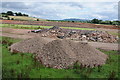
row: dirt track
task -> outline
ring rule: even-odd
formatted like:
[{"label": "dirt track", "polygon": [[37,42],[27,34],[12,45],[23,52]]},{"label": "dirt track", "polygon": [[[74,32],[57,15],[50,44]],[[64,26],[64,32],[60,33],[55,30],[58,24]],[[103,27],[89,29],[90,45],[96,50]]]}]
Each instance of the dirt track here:
[{"label": "dirt track", "polygon": [[[0,32],[2,32],[2,34],[0,34],[0,36],[3,36],[15,38],[16,38],[24,39],[31,38],[39,36],[37,35],[33,33],[34,34],[30,33],[26,33],[30,30],[26,29],[19,29],[5,28],[0,28]],[[90,45],[96,48],[98,48],[110,50],[118,50],[118,44],[116,43],[108,43],[94,42],[89,42]],[[46,38],[48,40],[52,40],[50,38]]]},{"label": "dirt track", "polygon": [[94,42],[89,42],[90,45],[96,48],[98,48],[108,50],[118,50],[118,44],[116,43],[106,43]]}]

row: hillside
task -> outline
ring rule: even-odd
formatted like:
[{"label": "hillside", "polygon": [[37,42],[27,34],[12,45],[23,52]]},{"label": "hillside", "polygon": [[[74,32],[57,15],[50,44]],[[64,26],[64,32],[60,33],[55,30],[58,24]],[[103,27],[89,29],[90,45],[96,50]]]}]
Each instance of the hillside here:
[{"label": "hillside", "polygon": [[6,11],[8,12],[4,12],[0,13],[0,19],[11,20],[15,20],[28,21],[43,21],[47,19],[35,18],[37,17],[32,17],[29,15],[24,13],[18,12]]},{"label": "hillside", "polygon": [[9,16],[5,17],[0,17],[0,18],[4,19],[8,19],[9,18],[11,20],[15,20],[28,21],[37,21],[37,20],[41,21],[45,21],[46,19],[37,18],[26,16]]},{"label": "hillside", "polygon": [[12,19],[16,20],[20,20],[33,21],[37,21],[37,19],[42,20],[46,20],[44,19],[37,18],[25,16],[9,16],[10,19],[14,18]]}]

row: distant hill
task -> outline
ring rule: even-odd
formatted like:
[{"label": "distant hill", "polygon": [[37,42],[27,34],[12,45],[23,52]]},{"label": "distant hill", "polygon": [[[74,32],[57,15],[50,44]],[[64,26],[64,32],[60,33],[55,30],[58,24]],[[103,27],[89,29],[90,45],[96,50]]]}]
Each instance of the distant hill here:
[{"label": "distant hill", "polygon": [[[46,19],[37,18],[33,17],[25,16],[8,16],[6,17],[0,17],[0,18],[9,20],[15,20],[28,21],[45,21]],[[8,18],[9,18],[10,19],[8,19]]]},{"label": "distant hill", "polygon": [[42,21],[46,19],[34,18],[34,17],[22,16],[9,16],[10,19],[14,18],[12,19],[17,20],[25,20],[30,21],[34,21],[41,20],[39,21],[43,20]]},{"label": "distant hill", "polygon": [[81,19],[71,18],[69,19],[63,19],[63,21],[91,21],[86,19]]},{"label": "distant hill", "polygon": [[4,12],[0,13],[0,19],[14,20],[18,20],[29,21],[39,21],[43,20],[42,21],[47,19],[42,19],[38,18],[34,17],[31,17],[27,14],[19,12],[7,11],[8,12]]}]

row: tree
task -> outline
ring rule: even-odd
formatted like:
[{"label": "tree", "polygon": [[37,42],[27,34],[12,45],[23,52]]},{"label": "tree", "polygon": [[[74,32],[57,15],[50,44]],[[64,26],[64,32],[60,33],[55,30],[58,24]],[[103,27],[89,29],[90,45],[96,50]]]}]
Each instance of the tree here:
[{"label": "tree", "polygon": [[39,19],[36,20],[39,21]]},{"label": "tree", "polygon": [[7,20],[10,20],[9,16],[8,18],[7,16]]},{"label": "tree", "polygon": [[71,21],[74,23],[76,21]]},{"label": "tree", "polygon": [[11,11],[7,11],[7,15],[12,16],[14,16],[14,13]]},{"label": "tree", "polygon": [[20,13],[19,11],[18,16],[23,16],[21,12]]},{"label": "tree", "polygon": [[7,14],[3,12],[2,14],[1,12],[2,17],[8,17],[8,15]]},{"label": "tree", "polygon": [[5,15],[7,14],[3,12],[0,14]]},{"label": "tree", "polygon": [[21,14],[24,16],[29,16],[26,14]]},{"label": "tree", "polygon": [[99,24],[101,21],[102,20],[94,19],[90,21],[93,23]]},{"label": "tree", "polygon": [[18,13],[15,13],[15,16],[18,16]]},{"label": "tree", "polygon": [[120,23],[115,21],[114,21],[113,20],[112,25],[120,25]]},{"label": "tree", "polygon": [[106,24],[106,22],[105,21],[101,21],[101,24]]},{"label": "tree", "polygon": [[99,20],[98,19],[94,19],[90,21],[93,23],[99,23]]},{"label": "tree", "polygon": [[14,20],[14,18],[11,18],[11,20]]},{"label": "tree", "polygon": [[20,11],[19,13],[15,13],[16,16],[23,16],[23,15]]}]

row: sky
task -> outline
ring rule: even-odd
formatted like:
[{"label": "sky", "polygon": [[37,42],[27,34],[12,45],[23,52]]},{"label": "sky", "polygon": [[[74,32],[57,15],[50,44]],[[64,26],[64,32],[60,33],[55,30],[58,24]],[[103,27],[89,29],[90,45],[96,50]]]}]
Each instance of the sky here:
[{"label": "sky", "polygon": [[44,18],[42,19],[58,20],[71,18],[84,19],[91,19],[95,18],[103,20],[118,20],[118,0],[111,1],[109,0],[109,1],[97,2],[94,1],[88,2],[88,0],[84,0],[86,1],[78,1],[80,2],[70,1],[72,2],[66,1],[67,2],[63,1],[58,2],[46,1],[39,1],[33,2],[23,1],[19,2],[13,1],[12,2],[6,1],[2,2],[1,12],[11,11],[16,12],[20,12],[28,14],[33,17]]}]

